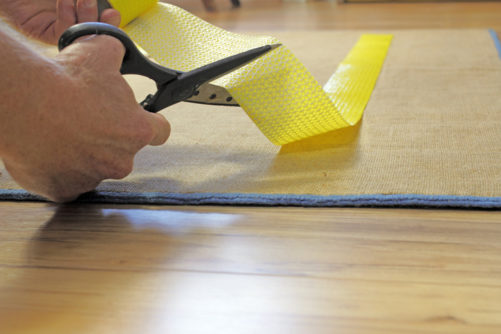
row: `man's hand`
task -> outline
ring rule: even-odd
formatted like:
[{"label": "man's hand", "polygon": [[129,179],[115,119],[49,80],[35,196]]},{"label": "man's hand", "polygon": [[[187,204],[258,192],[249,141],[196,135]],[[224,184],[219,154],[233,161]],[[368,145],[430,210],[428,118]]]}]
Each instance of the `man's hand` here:
[{"label": "man's hand", "polygon": [[120,15],[118,11],[111,9],[104,10],[99,19],[98,17],[97,0],[2,0],[0,3],[0,9],[9,16],[15,25],[28,35],[50,44],[56,44],[61,34],[69,27],[77,23],[97,21],[108,23],[117,26],[120,24]]},{"label": "man's hand", "polygon": [[[80,194],[94,189],[102,180],[123,178],[131,172],[135,154],[146,145],[160,145],[166,141],[170,133],[169,123],[159,114],[148,113],[137,104],[132,91],[119,72],[124,53],[123,45],[113,37],[101,35],[82,38],[62,51],[53,62],[49,59],[24,62],[26,71],[17,75],[16,80],[10,80],[8,74],[3,73],[4,79],[9,81],[0,93],[3,103],[0,107],[0,154],[10,175],[24,188],[58,202],[73,200]],[[22,89],[29,90],[23,96]],[[13,59],[11,67],[16,67]]]}]

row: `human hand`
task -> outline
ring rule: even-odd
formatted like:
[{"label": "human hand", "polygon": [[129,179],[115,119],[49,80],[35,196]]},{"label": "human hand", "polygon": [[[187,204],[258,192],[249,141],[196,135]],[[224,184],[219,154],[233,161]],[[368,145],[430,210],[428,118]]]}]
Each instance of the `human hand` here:
[{"label": "human hand", "polygon": [[56,44],[61,34],[69,27],[77,23],[99,21],[117,26],[120,24],[120,15],[118,11],[111,9],[107,9],[102,12],[100,18],[98,17],[97,0],[4,0],[0,2],[0,8],[13,20],[14,24],[27,34],[44,42],[51,44]]},{"label": "human hand", "polygon": [[48,74],[39,75],[41,81],[32,87],[33,93],[25,103],[33,103],[28,113],[14,111],[9,114],[10,124],[4,146],[9,148],[2,158],[7,169],[11,175],[23,188],[57,202],[64,202],[74,199],[80,194],[94,189],[104,179],[121,179],[132,171],[134,155],[147,144],[160,145],[166,141],[170,133],[170,126],[162,115],[147,112],[138,105],[131,89],[119,72],[124,54],[124,48],[118,40],[109,36],[101,35],[81,38],[63,50],[57,57]]}]

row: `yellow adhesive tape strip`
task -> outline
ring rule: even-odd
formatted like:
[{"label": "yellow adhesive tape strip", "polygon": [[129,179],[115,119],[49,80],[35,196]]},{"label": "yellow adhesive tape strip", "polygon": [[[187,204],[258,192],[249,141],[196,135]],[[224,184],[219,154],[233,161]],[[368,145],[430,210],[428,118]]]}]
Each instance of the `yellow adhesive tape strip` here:
[{"label": "yellow adhesive tape strip", "polygon": [[121,13],[121,21],[120,26],[123,27],[127,25],[131,21],[157,4],[157,0],[144,0],[140,1],[128,0],[125,1],[121,0],[107,0],[113,8],[117,10]]},{"label": "yellow adhesive tape strip", "polygon": [[[309,72],[284,45],[239,70],[216,80],[214,84],[225,87],[269,140],[275,144],[281,145],[356,124],[360,119],[375,85],[392,39],[392,35],[363,35],[323,89]],[[111,3],[126,17],[137,17],[123,28],[146,52],[162,65],[181,71],[188,71],[234,54],[262,45],[280,43],[276,38],[262,36],[247,36],[228,32],[212,25],[175,6],[154,1],[145,1],[150,9],[145,11],[137,6],[125,6],[137,2],[130,0],[116,0]]]}]

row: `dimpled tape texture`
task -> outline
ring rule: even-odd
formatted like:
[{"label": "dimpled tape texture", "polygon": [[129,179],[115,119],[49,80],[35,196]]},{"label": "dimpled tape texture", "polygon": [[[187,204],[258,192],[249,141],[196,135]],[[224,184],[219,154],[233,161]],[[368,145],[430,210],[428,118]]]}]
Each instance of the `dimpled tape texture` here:
[{"label": "dimpled tape texture", "polygon": [[[248,65],[215,81],[214,84],[225,87],[262,132],[274,144],[281,145],[331,131],[354,125],[359,121],[374,87],[393,36],[369,34],[363,35],[323,88],[287,47],[283,45]],[[162,65],[181,71],[188,71],[229,56],[263,45],[281,43],[276,38],[261,36],[249,36],[231,33],[210,24],[175,6],[150,0],[146,1],[114,0],[109,3],[122,13],[122,27],[149,55]]]}]

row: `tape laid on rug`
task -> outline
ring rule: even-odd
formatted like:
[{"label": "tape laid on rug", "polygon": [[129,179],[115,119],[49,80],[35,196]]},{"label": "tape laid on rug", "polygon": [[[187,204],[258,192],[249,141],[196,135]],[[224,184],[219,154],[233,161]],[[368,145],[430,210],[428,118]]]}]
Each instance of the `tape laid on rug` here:
[{"label": "tape laid on rug", "polygon": [[[266,137],[275,144],[282,145],[331,131],[355,125],[361,118],[375,85],[392,39],[391,35],[364,34],[323,88],[322,88],[311,74],[286,46],[282,46],[241,69],[219,79],[213,83],[226,88]],[[249,36],[232,33],[216,27],[175,6],[151,0],[144,1],[120,0],[111,0],[111,5],[122,13],[123,18],[122,23],[123,29],[153,58],[163,66],[182,71],[188,71],[218,60],[262,45],[281,43],[277,38],[258,36]]]}]

